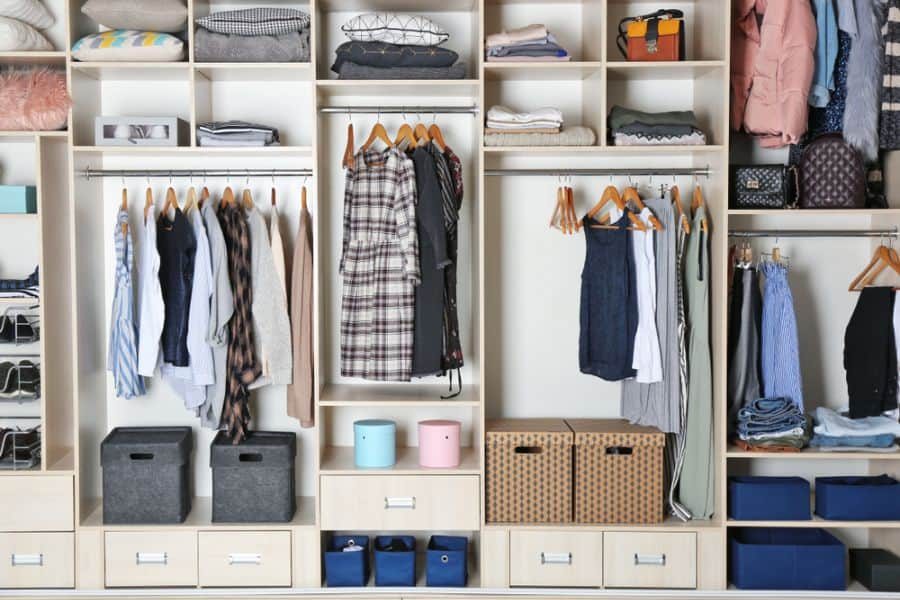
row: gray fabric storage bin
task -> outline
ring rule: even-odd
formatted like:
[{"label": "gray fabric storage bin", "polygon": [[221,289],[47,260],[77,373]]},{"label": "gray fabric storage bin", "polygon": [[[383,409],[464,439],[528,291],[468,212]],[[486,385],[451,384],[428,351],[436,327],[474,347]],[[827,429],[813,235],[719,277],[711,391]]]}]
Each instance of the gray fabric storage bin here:
[{"label": "gray fabric storage bin", "polygon": [[296,452],[296,435],[292,432],[267,432],[257,431],[249,434],[243,443],[234,445],[224,432],[220,432],[211,445],[210,458],[213,485],[212,522],[248,523],[255,522],[288,522],[293,518],[296,508],[294,467]]},{"label": "gray fabric storage bin", "polygon": [[112,430],[101,444],[101,457],[103,488],[103,524],[162,524],[183,522],[191,509],[191,453],[194,446],[191,427],[119,427]]}]

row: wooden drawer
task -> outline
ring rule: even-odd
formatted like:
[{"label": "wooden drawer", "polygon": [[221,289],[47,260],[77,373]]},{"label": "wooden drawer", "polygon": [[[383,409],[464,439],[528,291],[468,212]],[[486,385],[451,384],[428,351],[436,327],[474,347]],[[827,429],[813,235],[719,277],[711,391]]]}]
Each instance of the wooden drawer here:
[{"label": "wooden drawer", "polygon": [[604,580],[606,588],[696,588],[697,575],[696,554],[696,534],[691,532],[677,533],[631,532],[606,532],[604,536]]},{"label": "wooden drawer", "polygon": [[4,489],[16,492],[0,494],[0,531],[19,532],[74,531],[74,502],[73,479],[72,475],[4,475],[0,480]]},{"label": "wooden drawer", "polygon": [[199,584],[204,587],[248,587],[291,586],[291,535],[290,531],[254,532],[241,531],[239,532],[199,532]]},{"label": "wooden drawer", "polygon": [[478,476],[429,475],[416,476],[330,475],[321,477],[321,503],[322,529],[329,530],[478,530],[480,526],[480,488]]},{"label": "wooden drawer", "polygon": [[510,532],[510,585],[532,587],[600,587],[602,583],[603,538],[601,532],[553,531],[541,530],[515,531]]},{"label": "wooden drawer", "polygon": [[181,531],[166,530],[150,532],[130,531],[105,532],[105,549],[106,583],[107,587],[159,587],[196,586],[198,581],[197,544],[197,533],[193,531]]},{"label": "wooden drawer", "polygon": [[75,583],[74,542],[74,533],[10,533],[0,535],[0,588],[73,588]]}]

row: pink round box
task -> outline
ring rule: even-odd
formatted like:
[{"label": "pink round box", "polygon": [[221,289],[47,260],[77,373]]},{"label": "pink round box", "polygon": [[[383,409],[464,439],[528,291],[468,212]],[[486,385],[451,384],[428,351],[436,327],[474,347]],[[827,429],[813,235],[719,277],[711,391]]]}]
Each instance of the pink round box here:
[{"label": "pink round box", "polygon": [[418,422],[419,456],[419,465],[428,468],[454,468],[459,466],[460,458],[460,437],[461,423],[453,420],[427,420]]}]

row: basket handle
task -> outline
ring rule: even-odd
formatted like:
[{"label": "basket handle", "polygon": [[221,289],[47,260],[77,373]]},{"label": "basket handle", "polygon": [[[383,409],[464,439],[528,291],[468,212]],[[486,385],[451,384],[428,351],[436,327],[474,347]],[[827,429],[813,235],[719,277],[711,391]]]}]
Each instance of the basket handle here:
[{"label": "basket handle", "polygon": [[543,453],[543,448],[539,446],[517,446],[514,450],[514,454],[539,454]]},{"label": "basket handle", "polygon": [[239,462],[263,462],[263,457],[261,453],[240,453],[238,457]]},{"label": "basket handle", "polygon": [[633,448],[625,446],[611,446],[605,448],[605,455],[623,455],[628,456],[633,454]]},{"label": "basket handle", "polygon": [[129,456],[130,459],[136,461],[149,461],[154,459],[154,453],[130,453]]}]

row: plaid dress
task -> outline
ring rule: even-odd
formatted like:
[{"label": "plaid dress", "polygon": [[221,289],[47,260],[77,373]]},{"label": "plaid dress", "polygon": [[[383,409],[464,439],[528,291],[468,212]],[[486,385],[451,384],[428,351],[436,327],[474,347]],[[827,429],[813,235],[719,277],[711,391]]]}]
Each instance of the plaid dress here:
[{"label": "plaid dress", "polygon": [[341,376],[384,381],[408,381],[411,376],[414,342],[415,287],[420,281],[418,240],[416,226],[416,190],[414,166],[411,160],[393,147],[382,152],[368,151],[357,153],[352,167],[347,170],[344,205],[343,245],[340,263],[343,285],[341,328]]}]

